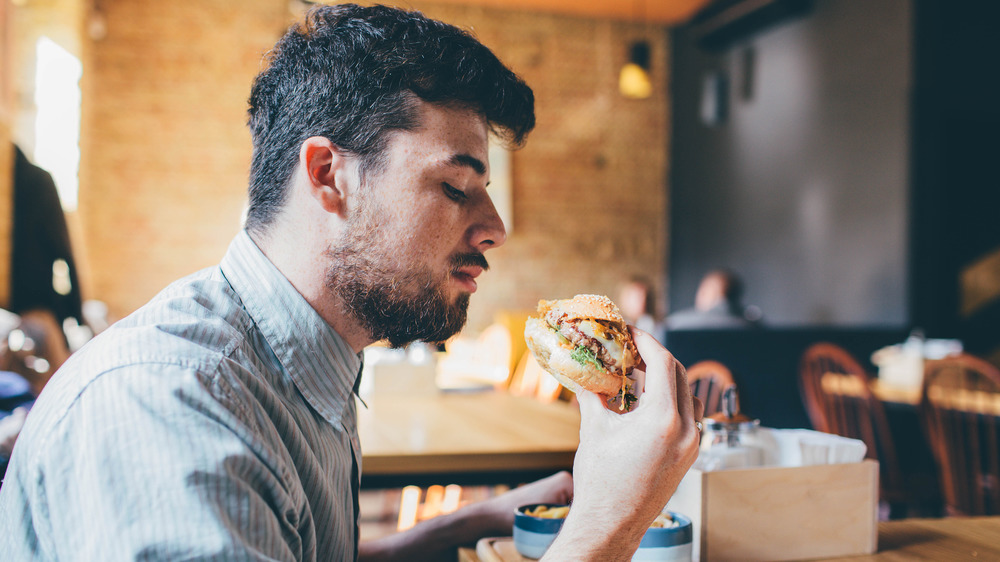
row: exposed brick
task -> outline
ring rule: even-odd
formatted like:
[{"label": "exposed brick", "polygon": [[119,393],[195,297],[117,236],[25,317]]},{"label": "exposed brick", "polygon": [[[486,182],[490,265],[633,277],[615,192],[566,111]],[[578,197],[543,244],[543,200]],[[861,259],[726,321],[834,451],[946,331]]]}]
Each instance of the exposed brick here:
[{"label": "exposed brick", "polygon": [[[175,278],[218,262],[237,228],[243,207],[250,146],[244,107],[261,58],[291,21],[286,2],[271,0],[150,2],[146,0],[101,0],[108,25],[107,37],[86,46],[81,180],[79,214],[88,274],[83,287],[87,297],[105,299],[116,317],[129,313]],[[668,43],[665,29],[644,25],[482,8],[469,8],[416,1],[411,4],[429,15],[470,29],[535,89],[538,125],[523,149],[513,155],[514,225],[506,246],[488,253],[493,268],[483,278],[470,310],[469,332],[480,331],[500,309],[533,309],[537,300],[591,291],[616,295],[618,283],[630,273],[643,272],[662,285],[667,250],[666,229],[668,129]],[[624,99],[617,93],[617,71],[626,58],[629,39],[644,37],[652,42],[655,97],[642,101]]]}]

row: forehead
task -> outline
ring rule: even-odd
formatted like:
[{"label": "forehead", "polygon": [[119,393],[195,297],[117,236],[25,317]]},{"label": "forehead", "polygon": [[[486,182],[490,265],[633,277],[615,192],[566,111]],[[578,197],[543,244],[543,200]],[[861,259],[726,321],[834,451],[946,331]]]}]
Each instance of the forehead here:
[{"label": "forehead", "polygon": [[391,160],[399,159],[412,163],[416,159],[429,166],[434,164],[471,167],[478,174],[483,175],[487,170],[475,165],[477,161],[488,167],[488,142],[489,130],[485,117],[470,109],[439,105],[418,101],[418,127],[408,131],[396,131],[390,136],[387,150]]}]

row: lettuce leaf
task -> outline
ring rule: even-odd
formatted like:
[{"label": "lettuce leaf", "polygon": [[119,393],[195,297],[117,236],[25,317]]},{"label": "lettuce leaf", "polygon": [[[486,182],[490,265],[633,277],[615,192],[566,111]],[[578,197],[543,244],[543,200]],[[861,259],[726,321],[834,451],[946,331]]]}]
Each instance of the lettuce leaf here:
[{"label": "lettuce leaf", "polygon": [[602,371],[606,371],[605,367],[602,364],[597,358],[593,351],[583,346],[577,346],[571,354],[571,358],[580,364],[584,366],[591,364]]}]

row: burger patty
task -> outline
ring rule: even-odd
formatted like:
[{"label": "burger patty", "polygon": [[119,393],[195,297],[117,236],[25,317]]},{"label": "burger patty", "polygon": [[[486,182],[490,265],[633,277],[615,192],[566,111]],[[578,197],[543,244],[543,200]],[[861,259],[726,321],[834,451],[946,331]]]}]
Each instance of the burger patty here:
[{"label": "burger patty", "polygon": [[607,369],[613,373],[618,373],[621,368],[617,365],[621,358],[614,358],[605,346],[597,340],[581,331],[575,321],[561,321],[565,314],[561,314],[550,311],[546,317],[546,321],[575,346],[582,346],[593,352],[595,356]]}]

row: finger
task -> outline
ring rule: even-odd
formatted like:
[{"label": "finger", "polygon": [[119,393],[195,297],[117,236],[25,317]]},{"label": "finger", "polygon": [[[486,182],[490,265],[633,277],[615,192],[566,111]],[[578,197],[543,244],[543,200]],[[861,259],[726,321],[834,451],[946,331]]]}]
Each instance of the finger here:
[{"label": "finger", "polygon": [[[629,324],[627,327],[634,342],[636,337],[638,333],[648,334],[648,333],[634,326]],[[634,368],[639,369],[644,371],[646,365],[641,353],[640,353],[639,357],[636,358],[637,362]]]},{"label": "finger", "polygon": [[695,415],[694,418],[696,422],[702,421],[704,417],[704,410],[705,412],[704,403],[697,397],[693,395],[694,411]]},{"label": "finger", "polygon": [[658,409],[670,408],[676,412],[678,395],[676,367],[680,365],[667,350],[654,338],[644,331],[633,328],[633,338],[640,355],[645,363],[645,382],[640,406],[648,404]]},{"label": "finger", "polygon": [[686,370],[678,361],[675,365],[675,374],[677,393],[678,412],[682,421],[689,421],[693,424],[701,419],[697,411],[695,403],[696,398],[692,394],[687,377]]}]

